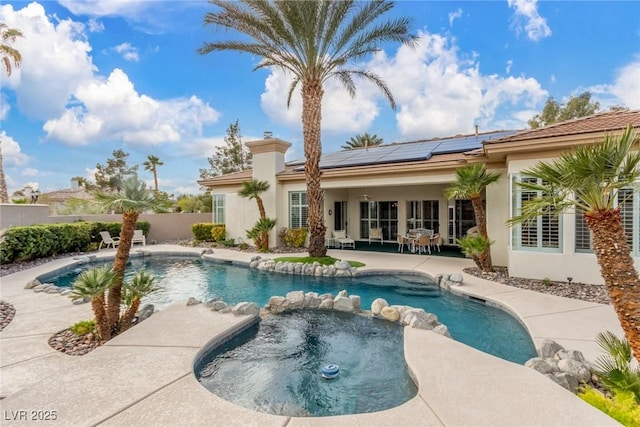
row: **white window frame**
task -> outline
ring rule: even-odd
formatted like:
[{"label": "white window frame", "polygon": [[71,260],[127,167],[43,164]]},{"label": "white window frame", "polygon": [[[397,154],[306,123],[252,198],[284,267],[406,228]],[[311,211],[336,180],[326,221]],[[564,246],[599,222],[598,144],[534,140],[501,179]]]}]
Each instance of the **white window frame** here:
[{"label": "white window frame", "polygon": [[226,211],[225,194],[212,194],[213,212],[213,222],[216,224],[226,224]]},{"label": "white window frame", "polygon": [[289,228],[295,229],[296,228],[307,228],[308,212],[308,206],[307,191],[289,191]]},{"label": "white window frame", "polygon": [[[544,229],[544,221],[545,217],[553,217],[550,215],[541,215],[527,224],[517,224],[512,227],[512,249],[515,251],[521,251],[551,253],[563,253],[563,214],[556,216],[558,222],[557,227],[557,247],[543,245]],[[511,193],[512,207],[511,212],[512,216],[518,215],[522,206],[522,197],[523,190],[528,192],[531,190],[525,190],[516,183],[530,177],[520,174],[514,174],[511,178]],[[522,240],[523,227],[530,227],[535,234],[536,245],[524,246]],[[539,191],[537,193],[534,197],[538,197]]]}]

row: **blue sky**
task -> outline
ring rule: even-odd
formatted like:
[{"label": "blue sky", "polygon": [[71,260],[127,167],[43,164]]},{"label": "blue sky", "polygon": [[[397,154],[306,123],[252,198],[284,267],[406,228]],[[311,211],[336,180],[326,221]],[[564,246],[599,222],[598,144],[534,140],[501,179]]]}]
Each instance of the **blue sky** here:
[{"label": "blue sky", "polygon": [[[214,8],[205,1],[68,0],[31,2],[2,1],[0,20],[26,35],[13,44],[23,55],[22,65],[9,76],[1,69],[0,111],[3,164],[10,193],[29,184],[44,192],[70,187],[70,179],[76,175],[93,179],[96,163],[105,164],[115,148],[130,153],[128,164],[142,164],[150,154],[165,162],[158,170],[160,189],[172,194],[198,194],[198,169],[207,167],[215,146],[222,143],[228,126],[238,118],[244,141],[260,138],[265,130],[293,144],[287,154],[287,160],[302,158],[301,101],[297,95],[287,110],[286,98],[290,80],[279,69],[252,71],[260,58],[229,52],[200,56],[195,51],[206,41],[233,37],[203,25],[204,14]],[[413,18],[412,32],[421,38],[417,48],[388,45],[378,54],[357,65],[379,73],[390,87],[399,107],[394,112],[376,89],[366,83],[359,84],[356,99],[352,99],[333,81],[325,86],[322,141],[324,152],[336,151],[351,137],[364,132],[375,133],[387,143],[471,133],[477,123],[481,131],[525,128],[527,120],[540,111],[549,95],[562,102],[588,89],[605,109],[616,104],[640,110],[640,3],[635,1],[570,1],[498,0],[494,1],[398,1],[389,17],[409,16]],[[140,166],[140,176],[151,184],[152,176]]]}]

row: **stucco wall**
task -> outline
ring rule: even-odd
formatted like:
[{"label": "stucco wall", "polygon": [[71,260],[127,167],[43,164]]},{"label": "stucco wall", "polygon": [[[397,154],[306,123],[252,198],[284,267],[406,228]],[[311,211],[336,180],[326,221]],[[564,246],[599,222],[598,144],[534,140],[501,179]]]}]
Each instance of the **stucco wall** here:
[{"label": "stucco wall", "polygon": [[490,169],[491,172],[503,172],[502,177],[496,182],[486,188],[486,209],[487,231],[489,237],[494,243],[491,248],[492,263],[497,266],[508,266],[508,253],[510,246],[510,228],[505,224],[509,217],[509,180],[505,170]]},{"label": "stucco wall", "polygon": [[[32,205],[0,204],[0,217],[2,221],[2,229],[11,226],[23,226],[36,224],[73,222],[82,220],[87,221],[122,221],[122,216],[117,214],[48,216],[48,205]],[[166,214],[141,214],[139,219],[150,222],[150,231],[147,237],[147,243],[154,240],[159,242],[171,240],[189,239],[193,237],[191,230],[191,224],[212,221],[211,213],[168,213]]]}]

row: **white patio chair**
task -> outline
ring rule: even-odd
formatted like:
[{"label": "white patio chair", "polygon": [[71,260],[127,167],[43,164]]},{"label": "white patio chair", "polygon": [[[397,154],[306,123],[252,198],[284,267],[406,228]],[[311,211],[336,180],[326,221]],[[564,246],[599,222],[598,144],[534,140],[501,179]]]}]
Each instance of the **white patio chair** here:
[{"label": "white patio chair", "polygon": [[381,244],[383,244],[383,232],[381,228],[370,228],[369,231],[369,243],[370,245],[372,241],[380,241]]},{"label": "white patio chair", "polygon": [[104,243],[106,248],[110,246],[114,248],[115,249],[118,245],[120,241],[120,237],[112,237],[108,231],[101,231],[100,233],[102,240],[99,245],[98,251],[99,251]]},{"label": "white patio chair", "polygon": [[146,238],[142,230],[137,230],[137,228],[134,232],[132,239],[132,246],[136,243],[142,243],[143,246],[146,246]]},{"label": "white patio chair", "polygon": [[342,250],[347,246],[355,250],[355,241],[346,234],[346,230],[333,230],[333,236],[337,246],[338,244]]}]

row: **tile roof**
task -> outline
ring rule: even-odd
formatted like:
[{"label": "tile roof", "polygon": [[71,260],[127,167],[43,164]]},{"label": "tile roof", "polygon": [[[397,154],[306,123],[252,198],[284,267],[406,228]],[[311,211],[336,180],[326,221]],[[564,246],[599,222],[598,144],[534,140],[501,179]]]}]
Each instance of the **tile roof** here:
[{"label": "tile roof", "polygon": [[600,113],[563,122],[549,125],[535,129],[524,130],[503,138],[485,141],[485,145],[498,144],[502,143],[565,136],[569,135],[584,134],[595,132],[605,132],[618,130],[626,128],[630,124],[635,128],[640,128],[640,110],[632,110],[630,111],[617,111]]}]

